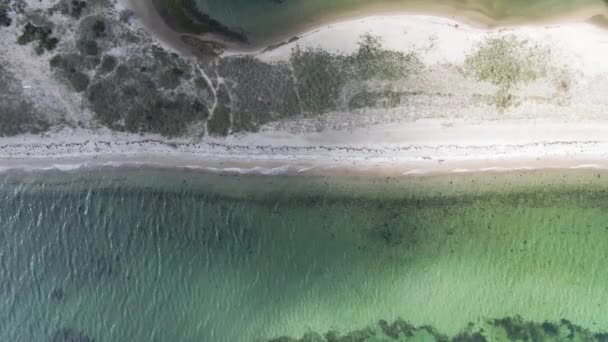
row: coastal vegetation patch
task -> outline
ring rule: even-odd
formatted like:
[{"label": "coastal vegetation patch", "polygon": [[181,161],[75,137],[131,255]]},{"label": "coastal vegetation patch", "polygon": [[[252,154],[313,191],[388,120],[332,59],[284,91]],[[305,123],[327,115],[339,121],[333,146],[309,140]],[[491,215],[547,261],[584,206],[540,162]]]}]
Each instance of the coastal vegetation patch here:
[{"label": "coastal vegetation patch", "polygon": [[14,14],[23,14],[25,10],[27,7],[25,0],[0,0],[0,9],[3,9],[4,12],[8,17],[11,12]]},{"label": "coastal vegetation patch", "polygon": [[299,47],[294,49],[290,61],[293,68],[298,90],[304,111],[315,113],[323,112],[337,108],[340,102],[340,95],[348,79],[349,72],[348,68],[349,66],[345,56],[332,54],[319,48],[314,48],[300,49]]},{"label": "coastal vegetation patch", "polygon": [[84,92],[88,87],[90,82],[89,77],[86,72],[96,66],[97,62],[92,59],[85,59],[79,54],[72,53],[63,55],[59,54],[54,56],[50,61],[50,66],[59,76],[64,78],[76,92]]},{"label": "coastal vegetation patch", "polygon": [[301,111],[294,80],[290,67],[287,63],[278,63],[272,64],[263,62],[250,56],[231,58],[223,58],[217,62],[217,71],[224,81],[224,85],[231,96],[223,98],[230,101],[228,105],[232,108],[233,122],[231,131],[235,133],[256,131],[261,125],[274,120],[293,116]]},{"label": "coastal vegetation patch", "polygon": [[213,122],[208,123],[208,131],[215,135],[257,131],[264,124],[301,115],[308,116],[322,115],[335,110],[371,107],[378,105],[392,107],[398,105],[403,94],[389,89],[379,90],[367,83],[374,82],[393,83],[403,81],[420,72],[425,67],[416,54],[399,52],[383,49],[381,37],[365,34],[360,39],[357,50],[350,54],[337,54],[313,47],[301,48],[297,46],[293,49],[288,61],[268,63],[251,56],[237,56],[218,59],[207,67],[221,78],[223,95],[220,99],[220,87],[216,86],[214,98],[218,105],[223,104],[222,113],[216,117],[212,112]]},{"label": "coastal vegetation patch", "polygon": [[218,103],[211,116],[207,121],[207,133],[213,136],[227,136],[230,132],[233,119],[231,113],[231,109],[228,105],[230,102],[230,96],[224,85],[219,85],[216,91],[216,94]]},{"label": "coastal vegetation patch", "polygon": [[[375,105],[384,94],[387,98],[389,106],[395,103],[397,99],[394,93],[378,91],[367,87],[366,82],[373,81],[396,82],[403,81],[419,73],[424,69],[424,65],[414,52],[406,52],[388,50],[382,47],[382,38],[366,33],[360,37],[357,50],[351,54],[333,54],[319,48],[294,49],[291,56],[291,63],[302,103],[303,111],[315,113],[321,113],[337,109],[343,105],[343,95],[348,98],[345,104],[352,108],[359,108],[369,105]],[[343,93],[348,83],[356,89],[361,89],[361,93],[353,95]]]},{"label": "coastal vegetation patch", "polygon": [[358,48],[354,54],[348,57],[347,62],[352,65],[353,73],[355,78],[366,81],[371,80],[376,80],[397,81],[409,78],[414,74],[418,73],[425,67],[415,52],[409,52],[395,51],[386,49],[382,46],[383,42],[382,37],[366,33],[360,37],[358,44]]},{"label": "coastal vegetation patch", "polygon": [[[205,98],[192,83],[195,75],[193,63],[154,44],[140,44],[134,40],[127,23],[112,19],[101,13],[93,13],[83,17],[85,6],[70,2],[69,10],[63,11],[71,20],[75,20],[78,28],[72,48],[66,48],[51,58],[49,64],[50,68],[58,78],[65,81],[74,92],[83,94],[93,112],[93,119],[114,130],[136,133],[157,133],[169,137],[184,135],[187,131],[197,135],[203,132],[190,132],[194,123],[204,122],[208,115],[208,109],[203,102]],[[124,44],[133,47],[133,53],[125,54],[114,54],[110,52],[113,48]],[[75,7],[80,9],[78,13],[74,13]]]},{"label": "coastal vegetation patch", "polygon": [[207,118],[208,112],[202,102],[192,95],[180,91],[168,92],[167,89],[175,89],[174,79],[165,80],[158,74],[151,75],[144,66],[133,68],[133,64],[142,65],[141,61],[132,60],[127,64],[120,64],[109,76],[96,78],[88,89],[86,95],[93,108],[96,117],[100,122],[114,130],[141,133],[158,133],[170,137],[184,134],[191,124]]},{"label": "coastal vegetation patch", "polygon": [[50,51],[56,48],[56,47],[59,42],[59,38],[53,36],[53,30],[48,26],[42,25],[38,26],[28,22],[23,28],[22,35],[18,38],[17,43],[21,45],[26,45],[32,42],[36,42],[35,51],[38,55],[42,55],[46,51]]},{"label": "coastal vegetation patch", "polygon": [[[209,113],[206,101],[210,98],[204,91],[195,86],[195,64],[178,55],[150,42],[143,43],[127,22],[111,17],[91,4],[85,5],[79,2],[67,2],[63,1],[48,11],[65,15],[67,20],[77,29],[73,42],[67,43],[65,48],[50,59],[49,66],[57,78],[63,81],[76,93],[82,93],[93,114],[94,121],[114,130],[136,133],[157,133],[168,137],[172,137],[189,133],[199,135],[204,133],[204,128],[196,130],[197,124],[205,121]],[[111,51],[116,47],[130,47],[130,53],[115,53]],[[24,42],[39,37],[34,34],[22,39]]]},{"label": "coastal vegetation patch", "polygon": [[4,65],[0,64],[0,136],[8,136],[25,133],[37,133],[45,131],[50,127],[50,123],[37,111],[29,100],[28,96],[24,94],[20,83],[9,70],[6,69]]},{"label": "coastal vegetation patch", "polygon": [[230,129],[232,125],[232,121],[229,110],[223,106],[215,111],[213,116],[207,121],[207,132],[212,136],[221,137],[226,136],[230,133]]},{"label": "coastal vegetation patch", "polygon": [[473,77],[477,80],[492,83],[497,89],[492,98],[492,103],[501,110],[516,104],[516,100],[512,92],[518,85],[525,84],[547,76],[549,69],[550,53],[548,49],[517,38],[513,36],[503,36],[505,37],[492,38],[483,42],[473,54],[467,56],[463,69],[466,75]]},{"label": "coastal vegetation patch", "polygon": [[79,52],[85,56],[97,56],[100,52],[102,43],[109,47],[111,44],[108,39],[111,34],[111,25],[102,16],[96,15],[92,15],[81,20],[78,26],[78,34],[76,42],[76,47],[79,51]]},{"label": "coastal vegetation patch", "polygon": [[378,107],[390,108],[397,107],[401,102],[402,93],[389,89],[375,91],[373,90],[365,89],[351,96],[348,105],[348,109],[355,110],[365,108],[380,108]]},{"label": "coastal vegetation patch", "polygon": [[75,19],[79,19],[83,13],[87,6],[87,2],[82,0],[62,0],[53,8],[60,11],[64,15],[68,15]]},{"label": "coastal vegetation patch", "polygon": [[[106,19],[98,15],[92,15],[86,17],[79,21],[74,50],[69,50],[54,56],[50,61],[50,66],[57,76],[65,80],[72,88],[76,92],[81,93],[85,91],[91,83],[91,79],[90,75],[95,73],[102,61],[101,57],[102,51],[110,48],[113,44],[108,40],[112,40],[110,26]],[[107,72],[107,63],[99,73]],[[78,12],[78,18],[82,12]]]},{"label": "coastal vegetation patch", "polygon": [[111,72],[117,67],[118,63],[118,61],[116,57],[112,55],[108,54],[107,54],[102,57],[99,72],[102,74],[106,74]]}]

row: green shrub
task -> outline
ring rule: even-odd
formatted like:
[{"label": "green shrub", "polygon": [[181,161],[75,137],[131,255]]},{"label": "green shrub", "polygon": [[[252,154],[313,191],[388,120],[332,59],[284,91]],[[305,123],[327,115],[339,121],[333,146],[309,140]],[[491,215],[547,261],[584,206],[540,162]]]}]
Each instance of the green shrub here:
[{"label": "green shrub", "polygon": [[55,37],[52,37],[52,29],[48,27],[44,26],[38,26],[31,24],[33,23],[28,22],[24,27],[22,35],[18,38],[17,43],[21,45],[25,45],[36,41],[39,43],[35,48],[36,53],[40,55],[46,51],[50,51],[54,49],[57,45],[59,43],[59,39]]}]

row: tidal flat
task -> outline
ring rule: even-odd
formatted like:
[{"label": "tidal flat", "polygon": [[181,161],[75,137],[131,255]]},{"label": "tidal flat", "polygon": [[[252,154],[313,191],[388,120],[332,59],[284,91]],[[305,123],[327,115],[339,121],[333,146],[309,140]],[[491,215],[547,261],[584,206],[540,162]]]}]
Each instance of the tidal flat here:
[{"label": "tidal flat", "polygon": [[608,172],[586,170],[461,174],[395,178],[349,177],[238,176],[169,170],[137,169],[108,169],[71,172],[5,172],[0,179],[0,301],[0,340],[9,341],[177,341],[411,341],[606,340],[608,326],[606,282],[608,278],[606,267],[608,235]]}]

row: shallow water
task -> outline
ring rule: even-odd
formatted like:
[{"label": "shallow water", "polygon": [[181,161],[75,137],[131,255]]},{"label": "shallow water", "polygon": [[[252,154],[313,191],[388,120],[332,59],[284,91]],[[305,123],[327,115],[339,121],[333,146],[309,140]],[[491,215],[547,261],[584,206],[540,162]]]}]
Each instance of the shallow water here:
[{"label": "shallow water", "polygon": [[[488,340],[508,340],[507,329],[491,319],[517,316],[538,323],[568,319],[581,329],[595,333],[608,330],[608,292],[604,291],[608,278],[608,175],[591,172],[508,174],[377,180],[297,177],[221,176],[173,171],[135,170],[108,170],[101,172],[7,174],[0,181],[0,341],[49,341],[59,329],[67,328],[85,333],[96,341],[262,341],[281,336],[300,337],[309,332],[344,334],[401,318],[415,326],[429,325],[439,333],[452,337],[467,327],[483,328]],[[415,332],[411,340],[435,340],[427,330]],[[390,330],[378,328],[378,335]],[[403,333],[398,338],[409,341]]]},{"label": "shallow water", "polygon": [[331,18],[343,16],[379,13],[386,13],[386,9],[393,11],[413,11],[425,13],[464,15],[475,13],[491,18],[497,22],[513,20],[520,21],[533,21],[557,15],[565,15],[576,10],[593,6],[600,14],[604,12],[605,2],[601,0],[439,0],[325,0],[195,0],[201,11],[220,21],[231,29],[241,31],[249,37],[252,43],[269,42],[276,38],[285,38],[284,35],[295,34],[300,29],[313,27],[331,21]]}]

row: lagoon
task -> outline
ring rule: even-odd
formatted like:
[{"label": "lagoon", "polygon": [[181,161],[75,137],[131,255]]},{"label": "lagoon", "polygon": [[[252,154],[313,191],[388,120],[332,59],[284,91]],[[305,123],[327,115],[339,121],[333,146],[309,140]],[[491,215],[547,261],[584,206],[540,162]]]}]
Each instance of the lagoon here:
[{"label": "lagoon", "polygon": [[253,0],[194,0],[201,13],[207,14],[233,30],[244,33],[252,44],[268,43],[301,33],[305,30],[316,28],[343,19],[373,15],[387,15],[403,13],[417,13],[459,18],[492,26],[526,22],[536,22],[555,17],[565,17],[590,18],[595,15],[603,15],[606,11],[605,1],[601,0],[438,0],[429,1],[423,0]]}]

